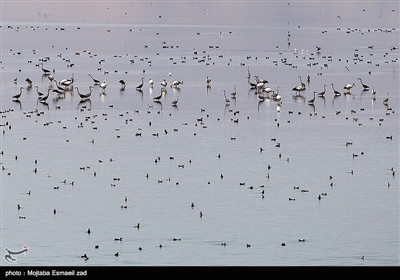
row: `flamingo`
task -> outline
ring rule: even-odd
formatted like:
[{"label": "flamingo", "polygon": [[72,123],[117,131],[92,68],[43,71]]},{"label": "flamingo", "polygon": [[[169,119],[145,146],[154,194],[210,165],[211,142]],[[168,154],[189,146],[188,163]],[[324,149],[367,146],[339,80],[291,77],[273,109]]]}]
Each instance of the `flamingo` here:
[{"label": "flamingo", "polygon": [[332,82],[331,86],[332,84],[332,88],[335,96],[340,96],[341,94],[339,91],[335,90],[334,85]]},{"label": "flamingo", "polygon": [[89,86],[89,92],[86,94],[81,94],[79,91],[78,87],[75,87],[77,91],[79,96],[80,96],[81,99],[86,99],[90,98],[90,97],[92,93],[92,86]]},{"label": "flamingo", "polygon": [[141,85],[140,83],[137,87],[136,85],[136,90],[141,90],[141,89],[143,86],[143,82],[144,78],[142,76],[141,81]]},{"label": "flamingo", "polygon": [[46,69],[43,68],[43,63],[40,63],[42,71],[43,71],[44,75],[48,75],[52,72],[50,70]]},{"label": "flamingo", "polygon": [[38,96],[40,97],[44,95],[44,93],[38,91],[38,86],[35,86]]},{"label": "flamingo", "polygon": [[96,79],[95,80],[89,72],[88,76],[93,80],[94,85],[100,85],[100,81]]},{"label": "flamingo", "polygon": [[363,83],[361,78],[356,78],[359,79],[363,87],[363,91],[368,91],[370,87],[367,85]]},{"label": "flamingo", "polygon": [[306,88],[305,84],[302,82],[301,76],[299,76],[300,80],[300,85],[297,86],[292,89],[292,90],[298,92],[296,93],[300,93],[300,92],[305,90]]},{"label": "flamingo", "polygon": [[25,87],[20,87],[20,89],[19,93],[13,96],[12,95],[12,99],[17,100],[21,97],[22,93],[22,91],[24,88]]},{"label": "flamingo", "polygon": [[313,105],[315,100],[315,94],[318,92],[314,91],[313,94],[313,98],[309,100],[308,99],[308,104],[311,105]]},{"label": "flamingo", "polygon": [[40,103],[46,103],[47,100],[49,96],[50,92],[51,89],[48,89],[47,95],[39,97],[38,100]]},{"label": "flamingo", "polygon": [[317,96],[323,97],[326,91],[326,85],[324,85],[324,90],[321,92],[317,93]]},{"label": "flamingo", "polygon": [[161,94],[160,95],[153,98],[153,101],[156,102],[160,102],[160,100],[162,96],[162,90],[164,89],[161,89]]},{"label": "flamingo", "polygon": [[230,104],[230,101],[226,96],[225,90],[223,90],[226,104]]}]

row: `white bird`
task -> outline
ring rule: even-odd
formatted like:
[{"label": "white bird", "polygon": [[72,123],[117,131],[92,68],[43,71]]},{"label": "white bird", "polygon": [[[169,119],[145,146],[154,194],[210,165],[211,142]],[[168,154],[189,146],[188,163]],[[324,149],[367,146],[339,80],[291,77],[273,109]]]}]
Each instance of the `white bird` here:
[{"label": "white bird", "polygon": [[74,74],[71,75],[73,76],[69,79],[64,79],[60,81],[60,85],[65,87],[66,88],[73,84],[74,80]]},{"label": "white bird", "polygon": [[173,87],[177,88],[180,84],[183,84],[183,81],[174,81],[171,85],[170,87],[172,88]]},{"label": "white bird", "polygon": [[206,82],[208,86],[209,85],[211,81],[211,80],[208,75],[206,78]]},{"label": "white bird", "polygon": [[104,81],[104,82],[99,85],[102,89],[103,94],[104,93],[107,86],[107,84],[105,80]]},{"label": "white bird", "polygon": [[149,86],[152,87],[153,87],[154,83],[154,80],[153,79],[149,79]]},{"label": "white bird", "polygon": [[353,88],[354,87],[356,87],[354,83],[350,84],[346,84],[344,87],[344,89],[349,90]]}]

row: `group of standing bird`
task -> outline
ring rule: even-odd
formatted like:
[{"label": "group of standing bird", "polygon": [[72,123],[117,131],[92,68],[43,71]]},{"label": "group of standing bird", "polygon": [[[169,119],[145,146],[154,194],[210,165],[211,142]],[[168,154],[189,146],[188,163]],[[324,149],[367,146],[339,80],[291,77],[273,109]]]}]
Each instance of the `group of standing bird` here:
[{"label": "group of standing bird", "polygon": [[[51,91],[60,95],[73,88],[74,78],[74,72],[70,78],[57,81],[50,70],[43,68],[43,63],[40,63],[42,72],[49,80],[50,86],[47,91],[47,94],[40,92],[38,86],[35,86],[38,97],[38,102],[42,103],[46,103],[49,97]],[[248,69],[247,77],[250,89],[255,89],[259,102],[263,102],[265,99],[269,98],[280,103],[282,99],[281,95],[279,95],[279,85],[275,90],[265,85],[269,83],[266,79],[261,79],[258,75],[254,75],[255,83],[250,82],[250,73]],[[93,85],[89,86],[88,92],[82,94],[77,86],[75,88],[81,100],[87,100],[91,97],[93,87],[100,87],[104,95],[108,84],[105,80],[102,83],[99,79],[95,79],[89,72],[88,76],[93,80]],[[295,92],[294,98],[301,97],[301,93],[306,90],[306,85],[302,80],[301,76],[298,76],[301,82],[291,90]],[[166,90],[168,83],[165,77],[160,83],[161,87],[161,94],[153,98],[153,102],[159,102]],[[313,105],[316,97],[324,97],[327,85],[324,85],[324,88],[322,92],[313,91],[313,98],[308,100],[308,104]],[[354,87],[356,87],[355,83],[348,83],[343,87],[345,95],[350,94],[350,90]],[[12,101],[19,101],[19,99],[22,95],[24,87],[20,87],[18,94],[12,96]],[[179,86],[183,84],[183,81],[175,80],[170,85],[171,88],[179,89]],[[138,91],[142,91],[144,84],[144,77],[141,78],[141,83],[134,88]],[[370,88],[368,85],[364,84],[361,78],[356,78],[359,80],[364,91],[368,91]],[[335,89],[333,83],[330,83],[335,97],[343,94]],[[225,89],[223,92],[226,106],[230,104],[230,100],[226,95]],[[121,86],[121,91],[125,90],[126,86],[125,81],[121,79],[119,82]],[[26,78],[27,88],[30,89],[33,83],[29,78]],[[207,87],[210,87],[211,79],[208,75],[205,80]],[[231,98],[236,98],[236,85],[234,85],[234,89],[231,93]],[[154,87],[154,79],[149,79],[148,84],[150,88]],[[177,98],[171,102],[171,105],[177,106],[178,98]],[[307,82],[311,81],[309,74],[307,77]],[[53,81],[57,88],[53,89]],[[371,94],[375,94],[376,91],[373,89]],[[16,84],[16,79],[14,81]]]}]

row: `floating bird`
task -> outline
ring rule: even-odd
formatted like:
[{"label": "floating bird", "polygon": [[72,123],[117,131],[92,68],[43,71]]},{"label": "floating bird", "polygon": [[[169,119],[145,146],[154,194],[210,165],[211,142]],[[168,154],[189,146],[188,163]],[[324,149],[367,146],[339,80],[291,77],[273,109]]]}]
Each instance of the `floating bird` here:
[{"label": "floating bird", "polygon": [[105,80],[104,82],[99,85],[102,89],[103,94],[104,93],[107,86],[107,84]]},{"label": "floating bird", "polygon": [[43,63],[40,63],[42,71],[43,71],[44,75],[48,75],[52,72],[50,70],[46,69],[43,68]]},{"label": "floating bird", "polygon": [[153,79],[149,79],[149,87],[153,87],[154,84],[154,80]]},{"label": "floating bird", "polygon": [[25,79],[25,80],[28,84],[28,86],[32,86],[32,81],[28,78]]},{"label": "floating bird", "polygon": [[20,89],[19,93],[13,96],[12,95],[12,99],[17,100],[21,97],[22,93],[22,91],[24,88],[25,87],[20,87]]},{"label": "floating bird", "polygon": [[119,79],[119,83],[121,84],[121,89],[125,89],[126,87],[125,81],[121,79],[120,81]]},{"label": "floating bird", "polygon": [[211,80],[208,75],[206,78],[206,82],[208,86],[209,85],[211,81]]},{"label": "floating bird", "polygon": [[171,102],[172,107],[173,106],[177,106],[178,100],[178,96],[176,96],[176,99]]},{"label": "floating bird", "polygon": [[363,91],[368,91],[370,87],[367,85],[363,83],[361,78],[356,78],[359,79],[363,87]]},{"label": "floating bird", "polygon": [[141,80],[141,84],[140,84],[137,86],[136,87],[137,90],[140,90],[143,86],[143,82],[144,78],[142,76]]},{"label": "floating bird", "polygon": [[92,77],[92,76],[89,72],[88,76],[93,80],[94,85],[100,85],[100,81]]}]

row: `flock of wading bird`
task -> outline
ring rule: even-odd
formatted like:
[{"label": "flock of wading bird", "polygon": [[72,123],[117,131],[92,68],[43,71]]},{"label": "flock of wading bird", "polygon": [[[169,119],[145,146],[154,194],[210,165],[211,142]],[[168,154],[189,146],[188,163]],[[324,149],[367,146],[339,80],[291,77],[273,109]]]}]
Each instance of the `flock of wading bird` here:
[{"label": "flock of wading bird", "polygon": [[[48,99],[51,92],[58,94],[52,101],[57,101],[65,97],[65,93],[71,93],[75,88],[82,102],[88,101],[92,95],[92,89],[96,87],[101,88],[101,94],[105,94],[108,83],[104,80],[103,82],[93,77],[90,73],[87,76],[92,80],[93,84],[88,86],[88,90],[84,93],[76,86],[74,88],[74,72],[70,78],[63,79],[58,81],[52,74],[55,70],[51,71],[47,69],[43,68],[43,63],[39,64],[44,75],[49,79],[49,86],[46,93],[41,92],[36,84],[35,87],[38,96],[37,101],[48,106]],[[247,74],[247,78],[250,89],[254,89],[257,96],[258,101],[262,102],[268,99],[275,101],[280,105],[282,104],[282,97],[279,93],[279,85],[275,90],[267,86],[268,80],[260,78],[258,75],[254,75],[255,81],[251,82],[251,75],[248,67]],[[352,95],[351,90],[356,87],[356,83],[352,82],[343,85],[343,92],[335,88],[333,83],[327,85],[323,85],[323,90],[313,92],[313,97],[307,101],[309,105],[313,105],[316,97],[324,98],[327,91],[327,86],[331,87],[334,98],[343,95]],[[306,99],[302,94],[306,89],[306,85],[302,79],[299,75],[300,83],[291,89],[295,94],[292,98],[299,99]],[[26,78],[27,88],[21,86],[18,93],[12,96],[12,100],[19,103],[24,89],[30,91],[33,85],[32,79]],[[166,93],[166,88],[169,83],[165,77],[160,83],[161,89],[160,95],[153,97],[153,101],[160,103],[162,98]],[[234,89],[230,94],[231,99],[228,98],[224,89],[223,91],[225,104],[229,105],[231,100],[237,97],[236,85],[234,85]],[[363,92],[368,92],[371,88],[361,80],[363,79],[359,77],[357,79]],[[169,87],[179,90],[184,81],[174,80]],[[140,84],[135,87],[136,90],[141,92],[144,85],[144,79],[142,76]],[[120,78],[119,83],[121,87],[121,91],[125,90],[126,84],[124,80]],[[210,88],[211,79],[208,75],[205,80],[206,86]],[[375,102],[376,91],[373,87],[371,91],[372,97],[372,101]],[[150,88],[154,88],[154,80],[149,78],[148,85]],[[171,103],[172,106],[177,106],[178,100],[178,96]],[[383,101],[383,105],[388,105],[389,98],[387,96]],[[309,73],[307,76],[307,83],[311,82]],[[15,78],[13,83],[17,84],[17,78]],[[167,75],[171,76],[171,72]]]}]

